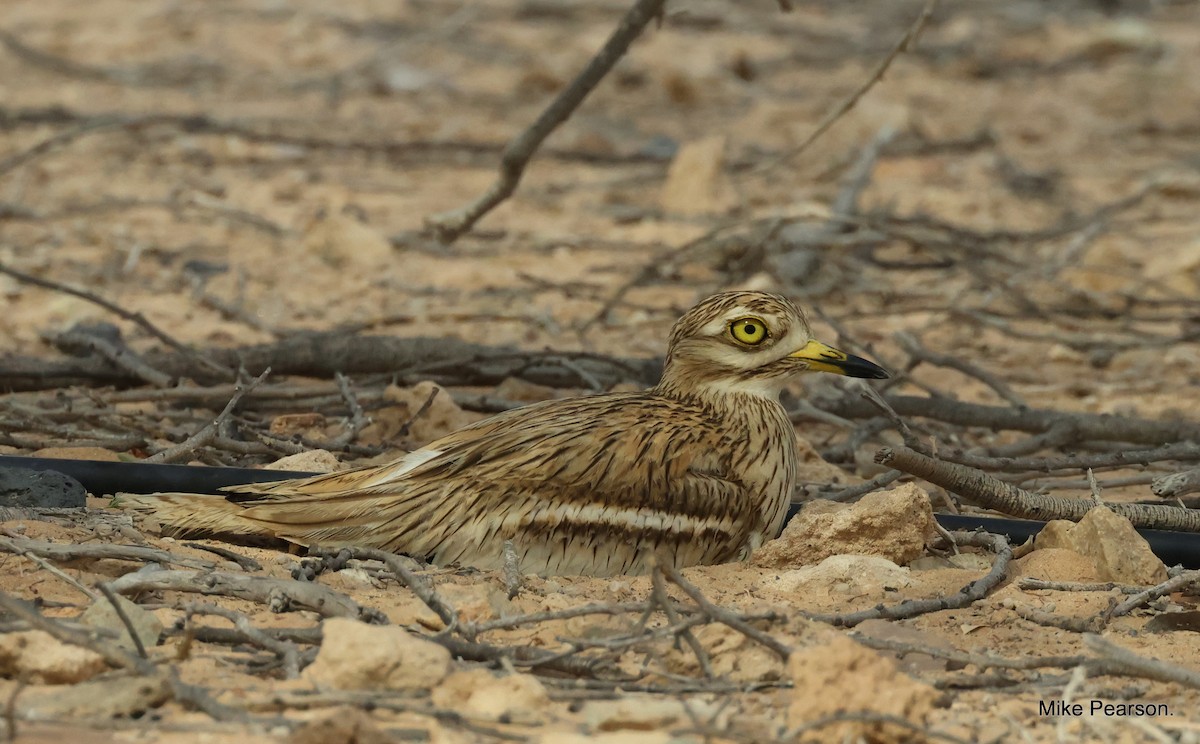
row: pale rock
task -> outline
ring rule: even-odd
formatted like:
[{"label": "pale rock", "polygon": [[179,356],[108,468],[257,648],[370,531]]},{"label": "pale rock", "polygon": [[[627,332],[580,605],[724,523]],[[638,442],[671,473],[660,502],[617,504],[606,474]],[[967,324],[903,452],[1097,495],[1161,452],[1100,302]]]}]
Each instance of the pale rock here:
[{"label": "pale rock", "polygon": [[553,399],[558,397],[557,390],[548,386],[541,385],[518,378],[506,377],[495,389],[494,396],[501,399],[525,403],[530,403]]},{"label": "pale rock", "polygon": [[345,690],[370,689],[408,690],[429,688],[439,683],[449,672],[451,659],[449,651],[437,644],[417,637],[402,628],[391,626],[376,626],[345,618],[328,618],[322,624],[323,640],[315,661],[301,673],[305,679],[319,686]]},{"label": "pale rock", "polygon": [[[783,672],[782,663],[777,655],[741,633],[723,625],[711,624],[692,631],[698,640],[707,651],[713,671],[718,677],[741,683],[779,680]],[[686,644],[678,648],[672,648],[664,657],[669,671],[679,674],[694,676],[702,673],[699,663],[691,649]]]},{"label": "pale rock", "polygon": [[1129,272],[1125,266],[1118,270],[1113,267],[1087,266],[1069,266],[1059,273],[1059,282],[1071,288],[1101,295],[1120,292],[1128,289],[1129,281]]},{"label": "pale rock", "polygon": [[823,460],[812,444],[807,439],[797,438],[797,459],[798,465],[797,478],[799,482],[826,484],[844,483],[849,484],[850,478],[847,472],[837,466]]},{"label": "pale rock", "polygon": [[356,708],[347,707],[338,709],[332,714],[319,719],[309,720],[291,732],[287,737],[288,744],[393,744],[396,740],[382,732],[369,714]]},{"label": "pale rock", "polygon": [[[80,622],[92,627],[107,629],[115,635],[115,642],[129,651],[135,651],[136,647],[124,623],[117,613],[112,604],[107,598],[101,598],[93,603],[80,617]],[[149,649],[157,645],[164,629],[163,623],[156,616],[130,600],[117,595],[117,601],[144,648]]]},{"label": "pale rock", "polygon": [[[954,646],[942,633],[920,629],[888,620],[878,619],[871,619],[857,625],[854,630],[856,636],[905,644],[917,648],[937,649],[952,652],[956,650]],[[896,654],[898,665],[904,673],[914,675],[928,674],[946,672],[950,665],[945,659],[916,651],[909,652],[882,652],[888,655]]]},{"label": "pale rock", "polygon": [[518,673],[496,675],[485,669],[472,669],[452,673],[431,691],[431,701],[440,708],[451,710],[469,717],[528,725],[542,724],[542,713],[550,701],[547,691],[540,681],[531,675]]},{"label": "pale rock", "polygon": [[1137,532],[1128,519],[1103,506],[1091,509],[1077,524],[1064,520],[1050,521],[1036,537],[1034,544],[1037,549],[1062,548],[1073,551],[1091,560],[1096,567],[1096,579],[1137,585],[1156,584],[1166,580],[1166,567],[1154,554],[1145,539]]},{"label": "pale rock", "polygon": [[671,736],[667,731],[621,731],[587,734],[557,731],[546,731],[536,741],[540,744],[680,744],[689,740],[681,740]]},{"label": "pale rock", "polygon": [[[364,432],[374,430],[375,435],[384,441],[390,441],[403,436],[416,443],[424,444],[477,421],[479,417],[462,409],[454,402],[449,392],[434,382],[423,381],[409,388],[390,385],[384,391],[384,402],[393,404],[372,413],[372,423]],[[420,412],[432,395],[432,400],[426,409]],[[404,425],[408,425],[408,433],[403,432]]]},{"label": "pale rock", "polygon": [[776,587],[782,591],[790,594],[833,593],[856,596],[881,594],[887,588],[902,588],[911,585],[910,571],[884,558],[849,554],[839,554],[828,557],[815,566],[806,566],[780,574]]},{"label": "pale rock", "polygon": [[38,630],[0,634],[0,676],[26,679],[31,683],[72,684],[84,681],[106,670],[108,666],[103,657],[93,651],[61,642],[46,632]]},{"label": "pale rock", "polygon": [[661,207],[668,213],[684,215],[699,215],[720,211],[720,185],[726,142],[724,135],[717,135],[683,144],[670,164],[661,193]]},{"label": "pale rock", "polygon": [[[1090,559],[1073,550],[1062,548],[1039,548],[1013,562],[1010,574],[1012,578],[1025,577],[1051,581],[1084,582],[1099,580],[1099,573],[1094,562]],[[1072,522],[1065,523],[1072,526]]]},{"label": "pale rock", "polygon": [[1139,53],[1144,54],[1159,54],[1164,46],[1164,41],[1151,25],[1142,20],[1130,17],[1117,19],[1091,29],[1079,53],[1092,62],[1103,62],[1122,55]]},{"label": "pale rock", "polygon": [[1158,250],[1148,253],[1148,257],[1143,266],[1143,275],[1148,279],[1159,282],[1176,291],[1193,295],[1200,289],[1200,239],[1195,239],[1188,243],[1180,245],[1161,246]]},{"label": "pale rock", "polygon": [[1167,171],[1151,178],[1159,194],[1165,197],[1189,201],[1200,198],[1200,174],[1193,171]]},{"label": "pale rock", "polygon": [[908,563],[907,568],[914,571],[923,571],[936,570],[948,568],[956,568],[957,566],[945,557],[932,555],[926,555]]},{"label": "pale rock", "polygon": [[308,226],[303,237],[303,250],[318,257],[333,269],[371,269],[380,267],[392,260],[393,252],[390,241],[382,234],[350,215],[337,211],[312,221]]},{"label": "pale rock", "polygon": [[1058,343],[1051,345],[1045,357],[1051,361],[1077,363],[1085,359],[1085,355],[1078,351],[1064,344]]},{"label": "pale rock", "polygon": [[[637,695],[629,695],[616,700],[591,701],[585,704],[581,712],[586,727],[589,732],[604,732],[633,731],[650,732],[690,723],[693,719],[685,708],[683,700],[674,698],[660,698]],[[712,706],[696,701],[690,701],[691,714],[705,721],[717,711]]]},{"label": "pale rock", "polygon": [[785,568],[818,563],[831,555],[846,554],[878,556],[898,564],[914,560],[923,553],[927,538],[934,530],[934,520],[929,495],[914,484],[904,484],[893,490],[869,494],[855,504],[831,512],[826,504],[815,507],[807,506],[787,524],[780,538],[769,542],[753,554],[751,561],[754,565],[769,568]]},{"label": "pale rock", "polygon": [[321,449],[317,449],[286,456],[272,463],[265,465],[263,469],[272,470],[300,472],[327,473],[341,469],[341,464],[331,452]]},{"label": "pale rock", "polygon": [[87,718],[96,720],[135,716],[157,707],[170,698],[171,690],[165,677],[136,676],[96,679],[70,685],[36,688],[22,692],[18,699],[17,715],[32,720]]},{"label": "pale rock", "polygon": [[[902,718],[923,729],[940,693],[932,687],[912,679],[901,672],[894,660],[864,646],[839,633],[832,631],[821,635],[814,644],[794,651],[788,660],[788,672],[793,682],[787,714],[787,725],[794,728],[840,712],[870,712]],[[907,740],[911,732],[886,723],[868,722],[846,722],[824,727],[803,741],[856,741],[861,739],[874,742]]]},{"label": "pale rock", "polygon": [[1161,359],[1161,364],[1166,368],[1200,368],[1200,345],[1195,344],[1179,343],[1166,350]]},{"label": "pale rock", "polygon": [[34,451],[31,456],[43,458],[62,459],[71,459],[118,462],[122,460],[120,455],[113,451],[97,447],[49,447]]},{"label": "pale rock", "polygon": [[384,586],[383,582],[363,569],[357,568],[345,568],[336,572],[338,576],[359,585],[380,588]]},{"label": "pale rock", "polygon": [[301,435],[307,435],[326,426],[327,421],[324,415],[318,412],[304,412],[302,413],[287,413],[276,416],[271,420],[269,431],[274,435],[286,437]]},{"label": "pale rock", "polygon": [[988,571],[992,566],[992,559],[986,555],[978,553],[962,553],[951,556],[948,560],[952,567],[970,570],[977,570]]}]

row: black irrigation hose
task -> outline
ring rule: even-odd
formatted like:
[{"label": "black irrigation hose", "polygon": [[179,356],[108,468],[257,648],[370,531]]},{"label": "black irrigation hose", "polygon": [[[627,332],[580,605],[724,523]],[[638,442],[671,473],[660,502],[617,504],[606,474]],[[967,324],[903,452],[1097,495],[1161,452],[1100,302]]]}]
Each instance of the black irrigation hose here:
[{"label": "black irrigation hose", "polygon": [[[96,461],[9,456],[0,456],[0,467],[19,467],[34,470],[54,470],[76,479],[93,495],[107,495],[119,492],[147,493],[176,491],[215,494],[224,486],[310,476],[314,473],[240,468]],[[1167,565],[1181,564],[1186,568],[1200,568],[1200,534],[1148,529],[1138,529],[1156,555]],[[935,514],[939,524],[950,530],[980,530],[1007,535],[1012,543],[1021,543],[1038,532],[1045,523],[1040,521],[979,516]],[[799,510],[800,505],[793,503],[788,514],[789,519]]]},{"label": "black irrigation hose", "polygon": [[140,494],[177,491],[191,493],[218,494],[220,487],[255,482],[266,482],[314,475],[314,473],[225,467],[212,467],[150,463],[99,461],[11,456],[0,456],[0,467],[17,467],[40,471],[53,470],[77,480],[88,492],[98,496],[110,495],[120,492]]}]

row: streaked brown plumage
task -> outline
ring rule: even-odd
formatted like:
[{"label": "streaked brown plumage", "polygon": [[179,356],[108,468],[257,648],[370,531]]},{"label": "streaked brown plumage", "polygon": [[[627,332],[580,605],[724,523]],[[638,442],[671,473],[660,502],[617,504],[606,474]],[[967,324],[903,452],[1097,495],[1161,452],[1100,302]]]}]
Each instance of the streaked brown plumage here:
[{"label": "streaked brown plumage", "polygon": [[550,401],[515,409],[459,430],[389,464],[297,480],[231,487],[229,500],[181,493],[126,497],[174,531],[275,537],[306,545],[372,547],[487,569],[501,567],[504,540],[513,540],[523,570],[533,573],[609,575],[646,572],[652,556],[678,567],[725,562],[743,558],[780,530],[797,471],[795,432],[777,396],[786,379],[803,370],[820,370],[862,377],[887,377],[880,367],[813,341],[801,311],[785,297],[759,292],[731,292],[711,296],[686,313],[673,327],[661,382],[646,392],[604,394]]}]

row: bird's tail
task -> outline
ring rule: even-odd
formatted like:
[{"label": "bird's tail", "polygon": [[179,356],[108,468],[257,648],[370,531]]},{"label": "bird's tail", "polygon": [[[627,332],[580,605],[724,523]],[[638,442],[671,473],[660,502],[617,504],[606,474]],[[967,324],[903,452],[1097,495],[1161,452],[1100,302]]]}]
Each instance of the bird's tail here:
[{"label": "bird's tail", "polygon": [[198,535],[218,535],[241,539],[258,540],[282,539],[280,535],[268,524],[244,517],[245,508],[220,496],[182,493],[157,493],[153,494],[117,494],[118,504],[135,512],[145,520],[159,523],[163,535],[175,536]]},{"label": "bird's tail", "polygon": [[[237,542],[284,541],[300,545],[329,547],[346,546],[372,547],[419,556],[429,555],[438,548],[442,533],[429,529],[430,519],[447,518],[441,512],[452,508],[452,503],[436,500],[433,494],[398,494],[388,488],[313,496],[284,493],[281,483],[273,493],[268,488],[277,484],[238,486],[233,500],[217,496],[180,493],[163,493],[146,495],[120,494],[119,500],[149,520],[158,522],[162,533],[171,536],[194,535],[212,536]],[[257,493],[243,494],[252,487]]]}]

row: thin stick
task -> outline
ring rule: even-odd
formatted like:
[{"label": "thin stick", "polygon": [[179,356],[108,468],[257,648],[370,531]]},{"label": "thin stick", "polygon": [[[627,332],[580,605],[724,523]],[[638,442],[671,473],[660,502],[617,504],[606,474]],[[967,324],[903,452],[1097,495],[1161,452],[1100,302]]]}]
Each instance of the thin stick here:
[{"label": "thin stick", "polygon": [[119,597],[107,583],[101,582],[97,586],[111,605],[127,632],[139,656],[144,659],[148,657],[145,647],[125,609],[121,606]]},{"label": "thin stick", "polygon": [[1200,570],[1188,570],[1157,585],[1145,589],[1113,607],[1105,616],[1109,619],[1125,615],[1159,597],[1179,591],[1200,581]]},{"label": "thin stick", "polygon": [[668,564],[661,564],[659,568],[667,578],[675,584],[699,606],[702,612],[714,620],[737,631],[770,650],[786,661],[792,652],[791,648],[749,624],[745,619],[733,612],[715,605],[703,595],[697,587],[689,582],[674,568]]},{"label": "thin stick", "polygon": [[30,550],[5,539],[0,539],[0,549],[26,558],[33,562],[43,569],[64,581],[86,595],[93,601],[99,600],[99,596],[85,585],[56,566]]},{"label": "thin stick", "polygon": [[477,221],[513,194],[528,163],[545,138],[567,119],[613,67],[652,20],[661,15],[666,0],[636,0],[599,52],[590,60],[582,72],[549,104],[532,124],[507,145],[501,156],[499,177],[488,190],[474,201],[460,209],[431,216],[426,223],[444,243],[451,243],[474,226]]},{"label": "thin stick", "polygon": [[[929,457],[906,447],[880,449],[875,458],[876,462],[914,475],[971,500],[983,506],[1017,517],[1042,520],[1059,519],[1080,520],[1092,509],[1097,507],[1096,501],[1035,494],[995,478],[979,470]],[[1200,513],[1172,506],[1118,503],[1103,505],[1128,519],[1137,527],[1192,532],[1200,532]]]},{"label": "thin stick", "polygon": [[747,176],[761,176],[766,175],[800,155],[834,124],[854,107],[865,94],[881,80],[895,59],[902,53],[910,50],[939,4],[939,0],[927,0],[918,17],[866,80],[837,106],[828,113],[806,139],[774,160],[749,172]]},{"label": "thin stick", "polygon": [[227,374],[231,371],[178,341],[159,328],[140,313],[127,310],[112,302],[90,292],[72,287],[50,280],[37,277],[0,264],[0,273],[8,275],[24,283],[74,296],[96,305],[126,320],[133,322],[157,339],[173,349],[204,365],[212,371]]},{"label": "thin stick", "polygon": [[271,369],[269,367],[247,384],[237,383],[234,388],[234,393],[218,416],[184,441],[174,446],[146,458],[146,462],[169,463],[192,455],[196,450],[209,444],[216,440],[223,424],[231,417],[233,412],[244,396],[250,392],[270,374]]},{"label": "thin stick", "polygon": [[468,640],[473,641],[476,635],[474,625],[459,618],[458,612],[443,600],[430,584],[404,566],[401,558],[393,553],[378,549],[358,547],[346,547],[334,551],[318,549],[312,552],[317,555],[328,555],[336,552],[347,551],[354,558],[380,561],[430,609],[442,620],[447,630],[457,630]]},{"label": "thin stick", "polygon": [[805,614],[809,618],[837,626],[852,627],[867,620],[878,619],[892,620],[905,619],[943,610],[966,607],[983,598],[1004,580],[1013,554],[1012,548],[1003,536],[984,533],[973,533],[955,532],[953,536],[956,545],[984,546],[996,553],[996,558],[990,571],[985,576],[966,585],[954,595],[932,599],[906,600],[896,605],[887,606],[881,605],[862,611],[844,614]]},{"label": "thin stick", "polygon": [[[662,609],[667,618],[668,624],[675,625],[681,621],[679,615],[672,606],[671,600],[666,591],[664,580],[665,572],[661,571],[661,566],[655,565],[651,573],[653,599]],[[686,642],[696,658],[700,668],[705,677],[712,679],[715,675],[709,655],[689,627],[684,627],[675,634],[677,639],[681,638]]]},{"label": "thin stick", "polygon": [[188,603],[184,608],[189,620],[192,615],[200,614],[220,616],[232,622],[245,639],[275,654],[282,660],[286,679],[296,679],[299,675],[299,653],[295,644],[289,641],[273,637],[254,626],[246,615],[214,605],[203,603]]},{"label": "thin stick", "polygon": [[1186,668],[1155,659],[1146,658],[1094,634],[1086,634],[1083,642],[1092,651],[1130,670],[1128,673],[1147,678],[1165,682],[1173,682],[1195,689],[1200,688],[1200,673]]}]

